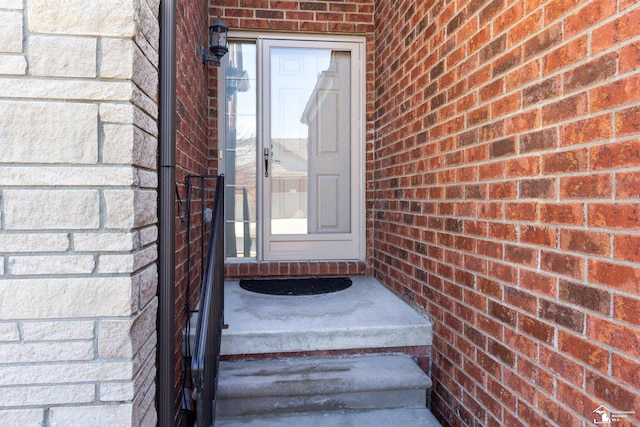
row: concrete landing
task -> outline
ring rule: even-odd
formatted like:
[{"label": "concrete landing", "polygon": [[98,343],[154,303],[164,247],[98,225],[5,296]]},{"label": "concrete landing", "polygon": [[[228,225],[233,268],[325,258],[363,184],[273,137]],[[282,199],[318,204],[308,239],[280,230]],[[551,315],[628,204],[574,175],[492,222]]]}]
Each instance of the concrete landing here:
[{"label": "concrete landing", "polygon": [[440,427],[441,425],[433,415],[426,409],[407,408],[409,409],[376,410],[363,412],[336,412],[312,413],[289,415],[267,415],[259,417],[236,418],[230,419],[216,418],[216,427],[280,427],[284,426],[299,427],[364,427],[387,426],[418,427]]},{"label": "concrete landing", "polygon": [[255,354],[323,350],[417,346],[432,345],[432,325],[429,319],[420,314],[372,277],[352,277],[353,285],[348,289],[334,293],[308,296],[279,296],[254,293],[240,288],[239,281],[225,281],[225,322],[229,327],[222,332],[221,355]]}]

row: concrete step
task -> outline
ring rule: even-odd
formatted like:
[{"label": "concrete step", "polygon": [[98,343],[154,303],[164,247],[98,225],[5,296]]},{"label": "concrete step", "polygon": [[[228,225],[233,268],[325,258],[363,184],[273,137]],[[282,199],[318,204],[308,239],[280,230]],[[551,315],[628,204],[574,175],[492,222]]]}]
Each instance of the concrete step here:
[{"label": "concrete step", "polygon": [[256,417],[216,418],[216,427],[341,427],[373,427],[380,426],[425,427],[440,427],[441,425],[427,408],[403,408],[399,409],[371,410],[365,411],[345,411],[323,412],[279,415],[267,415]]},{"label": "concrete step", "polygon": [[431,380],[408,355],[374,355],[349,357],[315,357],[226,362],[221,362],[218,389],[217,416],[224,417],[322,411],[404,408],[425,408],[426,391],[431,388]]},{"label": "concrete step", "polygon": [[364,349],[418,346],[430,346],[432,342],[432,324],[430,320],[412,308],[372,277],[357,276],[352,278],[353,286],[341,291],[327,294],[303,296],[284,296],[260,294],[241,289],[238,281],[225,281],[225,322],[229,326],[222,331],[221,350],[222,355],[238,355],[348,349]]}]

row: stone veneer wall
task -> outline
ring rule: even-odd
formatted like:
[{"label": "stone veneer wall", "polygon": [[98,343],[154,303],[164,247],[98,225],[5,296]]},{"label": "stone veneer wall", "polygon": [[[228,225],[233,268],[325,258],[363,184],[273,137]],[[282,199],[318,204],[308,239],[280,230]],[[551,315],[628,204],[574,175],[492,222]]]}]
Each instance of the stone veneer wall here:
[{"label": "stone veneer wall", "polygon": [[159,0],[0,0],[0,425],[41,426],[156,425],[155,398],[157,242],[157,98],[158,84]]}]

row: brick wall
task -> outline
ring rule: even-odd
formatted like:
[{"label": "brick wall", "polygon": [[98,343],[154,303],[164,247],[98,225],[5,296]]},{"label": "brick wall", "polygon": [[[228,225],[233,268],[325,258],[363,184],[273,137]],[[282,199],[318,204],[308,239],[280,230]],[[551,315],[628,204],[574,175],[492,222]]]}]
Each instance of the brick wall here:
[{"label": "brick wall", "polygon": [[[241,30],[308,33],[360,35],[366,36],[367,43],[366,74],[367,89],[366,100],[366,135],[367,183],[371,183],[373,178],[371,164],[373,157],[373,103],[374,99],[373,80],[374,49],[373,44],[373,0],[323,1],[273,0],[268,2],[249,0],[214,0],[209,9],[210,16],[217,17],[218,13],[231,30]],[[371,213],[372,187],[367,184],[366,191],[367,214],[366,241],[366,262],[336,262],[282,263],[260,262],[227,264],[225,273],[227,277],[243,277],[261,275],[320,275],[325,274],[336,275],[363,274],[368,271],[372,254],[372,220]],[[212,81],[212,95],[210,99],[210,126],[214,136],[217,131],[217,102],[214,79]],[[217,145],[217,139],[211,141],[213,148]]]},{"label": "brick wall", "polygon": [[477,0],[421,2],[380,0],[376,2],[376,104],[374,240],[375,274],[385,283],[427,311],[434,321],[434,412],[447,425],[531,426],[550,425],[570,426],[591,425],[601,404],[618,411],[637,411],[628,425],[640,422],[640,259],[639,254],[640,138],[640,6],[630,0],[584,1]]},{"label": "brick wall", "polygon": [[[201,196],[204,191],[206,196],[205,208],[212,206],[211,190],[215,185],[215,180],[208,179],[203,182],[198,179],[192,180],[192,202],[190,206],[191,215],[188,222],[186,211],[187,192],[186,179],[188,175],[208,175],[208,105],[207,88],[209,87],[208,66],[203,65],[201,49],[208,46],[208,34],[207,1],[177,1],[176,18],[176,97],[176,181],[179,200],[176,206],[176,257],[175,294],[176,298],[175,311],[176,326],[175,349],[175,425],[179,425],[183,416],[181,409],[182,386],[190,387],[189,364],[185,365],[182,357],[183,337],[187,316],[187,310],[195,310],[201,285],[201,270],[202,248],[201,229],[203,225]],[[189,237],[187,233],[187,224],[190,224]],[[205,254],[207,249],[205,236],[204,248]]]},{"label": "brick wall", "polygon": [[88,1],[1,0],[0,5],[0,239],[0,425],[156,425],[155,396],[156,253],[156,178],[158,23],[158,3],[153,1],[102,0]]}]

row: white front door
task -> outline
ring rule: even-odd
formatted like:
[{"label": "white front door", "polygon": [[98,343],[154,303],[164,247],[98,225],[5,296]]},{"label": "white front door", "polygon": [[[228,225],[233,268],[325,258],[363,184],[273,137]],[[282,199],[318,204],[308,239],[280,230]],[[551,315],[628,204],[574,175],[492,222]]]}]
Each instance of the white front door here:
[{"label": "white front door", "polygon": [[[257,53],[257,112],[256,151],[258,155],[257,171],[257,224],[257,258],[267,260],[356,260],[364,258],[364,208],[364,161],[363,73],[361,67],[363,43],[357,42],[260,37],[256,41]],[[233,157],[235,162],[239,153],[235,152]]]}]

